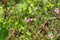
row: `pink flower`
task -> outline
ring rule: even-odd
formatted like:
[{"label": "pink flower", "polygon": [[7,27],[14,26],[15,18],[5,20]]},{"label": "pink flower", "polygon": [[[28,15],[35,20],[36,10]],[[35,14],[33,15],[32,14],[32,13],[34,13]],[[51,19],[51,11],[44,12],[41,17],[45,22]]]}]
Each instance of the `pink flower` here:
[{"label": "pink flower", "polygon": [[31,21],[33,21],[32,17],[30,20]]},{"label": "pink flower", "polygon": [[25,22],[32,22],[34,20],[31,18],[25,18]]},{"label": "pink flower", "polygon": [[25,22],[29,22],[28,18],[25,18]]},{"label": "pink flower", "polygon": [[57,8],[53,11],[57,14],[59,14],[59,9]]}]

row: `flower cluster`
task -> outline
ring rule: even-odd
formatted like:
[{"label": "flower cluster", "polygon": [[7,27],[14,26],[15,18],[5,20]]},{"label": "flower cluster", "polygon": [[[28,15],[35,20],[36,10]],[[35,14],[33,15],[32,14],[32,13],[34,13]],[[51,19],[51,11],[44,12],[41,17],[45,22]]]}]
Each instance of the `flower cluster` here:
[{"label": "flower cluster", "polygon": [[25,22],[32,22],[34,20],[31,18],[25,18],[25,20],[24,18]]}]

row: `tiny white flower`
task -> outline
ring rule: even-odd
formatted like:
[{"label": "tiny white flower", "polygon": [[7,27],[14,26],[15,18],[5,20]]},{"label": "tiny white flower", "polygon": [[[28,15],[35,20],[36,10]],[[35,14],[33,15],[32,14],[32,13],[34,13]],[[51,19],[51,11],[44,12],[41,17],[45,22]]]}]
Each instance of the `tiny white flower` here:
[{"label": "tiny white flower", "polygon": [[52,33],[47,36],[52,39],[53,37],[54,39],[54,35]]}]

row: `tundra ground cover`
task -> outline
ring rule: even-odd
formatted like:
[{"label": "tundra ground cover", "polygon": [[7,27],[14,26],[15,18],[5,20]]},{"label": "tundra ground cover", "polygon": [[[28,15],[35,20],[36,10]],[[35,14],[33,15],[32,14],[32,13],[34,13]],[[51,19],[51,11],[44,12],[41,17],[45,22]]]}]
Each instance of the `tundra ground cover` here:
[{"label": "tundra ground cover", "polygon": [[60,40],[60,0],[0,0],[0,40]]}]

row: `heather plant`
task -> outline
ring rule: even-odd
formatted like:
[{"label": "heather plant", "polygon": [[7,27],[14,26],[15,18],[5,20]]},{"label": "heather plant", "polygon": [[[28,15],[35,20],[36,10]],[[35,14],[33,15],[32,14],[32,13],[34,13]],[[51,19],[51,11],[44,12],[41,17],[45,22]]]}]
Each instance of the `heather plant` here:
[{"label": "heather plant", "polygon": [[60,40],[60,0],[0,0],[0,40]]}]

